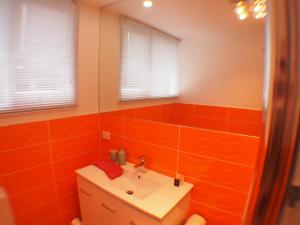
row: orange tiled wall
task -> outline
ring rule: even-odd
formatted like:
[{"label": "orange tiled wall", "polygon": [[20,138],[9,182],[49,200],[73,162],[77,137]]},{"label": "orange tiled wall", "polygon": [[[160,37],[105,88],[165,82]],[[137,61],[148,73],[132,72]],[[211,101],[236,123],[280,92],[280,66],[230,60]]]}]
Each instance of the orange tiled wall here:
[{"label": "orange tiled wall", "polygon": [[9,194],[16,220],[18,225],[66,225],[70,224],[71,219],[79,215],[79,206],[77,196],[75,175],[74,170],[84,166],[98,159],[99,155],[99,118],[98,114],[94,114],[69,118],[0,127],[0,186],[4,186]]},{"label": "orange tiled wall", "polygon": [[[147,166],[155,170],[174,177],[176,170],[185,176],[186,180],[195,184],[193,194],[192,209],[206,217],[211,225],[239,224],[244,207],[255,162],[259,138],[243,135],[182,126],[175,117],[189,111],[192,105],[174,104],[156,106],[101,114],[102,123],[101,124],[102,130],[110,131],[112,135],[110,141],[102,140],[103,158],[109,150],[123,146],[128,151],[129,161],[136,162],[137,157],[143,154],[147,155]],[[34,225],[45,224],[67,225],[72,218],[79,215],[79,211],[74,170],[97,160],[99,148],[99,121],[98,114],[46,121],[0,127],[0,186],[4,186],[10,195],[14,213],[17,221],[17,225]],[[237,121],[242,121],[246,124],[258,124],[259,112],[237,109],[235,114],[240,116]],[[205,107],[207,111],[214,110],[208,115],[215,117],[218,108]],[[196,114],[198,106],[192,106],[196,118]],[[236,132],[248,133],[247,128]],[[227,109],[228,119],[231,109]],[[175,124],[161,123],[163,122],[171,122]]]},{"label": "orange tiled wall", "polygon": [[140,108],[135,109],[136,118],[141,119],[147,119],[157,121],[167,122],[180,125],[187,126],[230,132],[251,135],[256,136],[260,136],[262,128],[261,119],[261,110],[253,110],[234,108],[199,105],[176,103],[172,104],[162,105]]},{"label": "orange tiled wall", "polygon": [[[259,134],[259,132],[254,133],[252,128],[260,124],[260,111],[178,104],[171,104],[158,106],[110,112],[101,114],[101,130],[111,132],[111,140],[102,140],[102,157],[107,159],[109,150],[113,148],[119,149],[122,145],[127,152],[129,162],[137,162],[137,158],[142,155],[147,155],[147,167],[173,177],[177,171],[184,176],[186,180],[195,184],[192,195],[191,212],[196,212],[204,216],[208,221],[208,225],[240,225],[253,173],[259,146],[259,137],[243,134]],[[189,115],[195,117],[208,118],[208,122],[201,123],[206,128],[214,128],[214,130],[178,125],[178,119],[176,122],[176,115]],[[231,124],[243,124],[236,130]],[[226,127],[216,123],[220,120],[222,125],[226,121]],[[214,126],[208,126],[213,119]],[[173,122],[177,124],[163,123],[165,122]]]}]

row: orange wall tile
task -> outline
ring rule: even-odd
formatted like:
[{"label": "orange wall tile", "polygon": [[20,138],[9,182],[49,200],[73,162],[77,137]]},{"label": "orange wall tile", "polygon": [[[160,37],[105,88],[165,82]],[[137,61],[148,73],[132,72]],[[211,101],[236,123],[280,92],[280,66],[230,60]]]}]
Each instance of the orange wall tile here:
[{"label": "orange wall tile", "polygon": [[8,174],[7,174],[0,176],[0,185],[4,187],[10,196],[16,195],[35,188],[46,185],[52,182],[53,182],[53,177],[52,168],[50,164],[47,165],[38,167],[36,167],[31,169],[27,169],[19,172]]},{"label": "orange wall tile", "polygon": [[89,133],[97,132],[99,129],[99,118],[98,114],[93,114],[91,115],[86,115],[68,118],[66,118],[54,120],[49,121],[50,127],[49,129],[51,140],[61,139],[63,138],[76,136]]},{"label": "orange wall tile", "polygon": [[146,142],[151,143],[162,146],[172,148],[177,148],[178,146],[179,134],[179,129],[177,126],[169,124],[159,123],[151,121],[141,120],[125,119],[124,122],[124,136],[126,137],[135,139]]},{"label": "orange wall tile", "polygon": [[136,111],[136,118],[139,119],[147,119],[151,120],[152,119],[156,119],[160,118],[162,113],[162,109],[161,106],[151,106],[149,107],[137,108]]},{"label": "orange wall tile", "polygon": [[79,194],[75,193],[74,194],[61,197],[58,202],[59,202],[59,209],[61,213],[62,219],[62,224],[69,224],[70,222],[71,221],[80,214],[80,209],[78,195]]},{"label": "orange wall tile", "polygon": [[21,193],[11,198],[11,202],[15,213],[15,216],[18,216],[24,213],[28,212],[32,209],[38,207],[36,206],[41,206],[48,202],[54,201],[52,200],[57,198],[56,197],[55,187],[53,183],[52,183],[45,186],[40,187],[37,189],[35,189]]},{"label": "orange wall tile", "polygon": [[225,210],[223,210],[204,204],[200,203],[196,201],[192,201],[191,204],[191,213],[196,213],[203,216],[203,217],[207,219],[208,225],[240,225],[242,222],[242,216],[240,215],[231,213]]},{"label": "orange wall tile", "polygon": [[179,103],[181,104],[175,104],[175,119],[174,123],[181,125],[197,127],[202,128],[229,132],[249,135],[254,136],[261,136],[262,130],[262,112],[259,110],[239,109],[235,108],[219,107],[215,106],[197,105],[185,104]]},{"label": "orange wall tile", "polygon": [[190,126],[194,127],[196,123],[195,117],[191,115],[184,115],[176,114],[175,117],[175,124],[186,126]]},{"label": "orange wall tile", "polygon": [[186,104],[178,103],[177,105],[176,103],[175,110],[175,114],[184,115],[191,115],[189,116],[195,115],[195,107],[196,109],[195,105],[190,104]]},{"label": "orange wall tile", "polygon": [[111,132],[111,133],[119,135],[123,135],[123,119],[120,117],[108,114],[102,114],[101,117],[101,129],[107,131]]},{"label": "orange wall tile", "polygon": [[222,107],[210,106],[200,105],[196,105],[196,108],[195,115],[198,116],[213,118],[222,119],[227,119],[229,114],[229,108]]},{"label": "orange wall tile", "polygon": [[262,115],[260,110],[253,110],[241,109],[232,108],[229,112],[229,119],[235,121],[246,122],[253,123],[257,123],[257,122],[262,120]]},{"label": "orange wall tile", "polygon": [[30,168],[35,167],[41,166],[42,165],[49,164],[51,160],[50,146],[48,142],[43,144],[38,144],[33,146],[25,147],[8,151],[4,151],[0,152],[0,176],[3,175],[16,172]]},{"label": "orange wall tile", "polygon": [[175,149],[164,148],[164,147],[153,145],[135,140],[125,138],[124,143],[124,147],[127,151],[128,157],[132,159],[136,159],[140,157],[141,156],[145,156],[147,159],[147,166],[150,167],[156,167],[169,171],[175,171],[176,169],[177,157],[177,150]]},{"label": "orange wall tile", "polygon": [[89,164],[95,161],[99,158],[99,149],[100,145],[99,132],[99,114],[93,114],[62,119],[0,127],[0,186],[4,186],[8,193],[10,198],[17,225],[36,225],[45,224],[66,225],[70,224],[71,219],[79,216],[79,205],[77,197],[76,177],[74,170]]},{"label": "orange wall tile", "polygon": [[179,167],[178,169],[179,173],[189,177],[194,178],[205,181],[211,183],[216,183],[219,185],[241,191],[248,192],[253,177],[253,168],[236,164],[203,157],[197,155],[193,155],[186,153],[179,153]]},{"label": "orange wall tile", "polygon": [[39,143],[44,143],[48,141],[48,126],[47,122],[36,122],[34,123],[15,125],[4,127],[0,127],[0,151],[16,148],[24,147],[26,146],[35,145]]},{"label": "orange wall tile", "polygon": [[181,151],[206,157],[213,158],[230,162],[242,164],[254,167],[256,161],[257,153],[259,146],[259,138],[240,135],[229,133],[200,129],[185,127],[181,128],[181,132],[180,151]]},{"label": "orange wall tile", "polygon": [[55,218],[56,215],[60,215],[59,214],[58,206],[56,201],[54,201],[50,203],[47,203],[39,207],[25,213],[21,215],[16,217],[16,221],[18,225],[38,225],[43,224],[51,219],[52,215]]},{"label": "orange wall tile", "polygon": [[57,179],[58,179],[70,176],[75,174],[75,172],[74,171],[79,168],[81,168],[88,165],[97,160],[99,153],[98,151],[92,151],[94,152],[84,153],[84,154],[68,158],[62,159],[64,160],[57,161],[53,163],[54,174]]},{"label": "orange wall tile", "polygon": [[162,118],[164,118],[173,117],[175,114],[175,109],[176,105],[175,103],[173,104],[169,104],[161,105],[161,111],[162,109],[161,114]]},{"label": "orange wall tile", "polygon": [[226,131],[228,126],[228,124],[227,120],[212,118],[202,117],[196,116],[195,119],[195,126],[201,128],[209,129],[213,130]]},{"label": "orange wall tile", "polygon": [[74,137],[62,139],[55,141],[54,140],[51,144],[52,149],[52,153],[54,161],[59,160],[70,157],[71,156],[77,155],[81,155],[85,153],[93,151],[97,151],[99,148],[99,132],[94,133],[81,135]]},{"label": "orange wall tile", "polygon": [[189,179],[186,180],[194,184],[194,187],[192,193],[192,200],[205,204],[214,206],[214,207],[240,215],[242,215],[244,210],[244,206],[246,203],[247,197],[247,193],[243,192],[239,192],[231,189],[226,188],[197,180]]}]

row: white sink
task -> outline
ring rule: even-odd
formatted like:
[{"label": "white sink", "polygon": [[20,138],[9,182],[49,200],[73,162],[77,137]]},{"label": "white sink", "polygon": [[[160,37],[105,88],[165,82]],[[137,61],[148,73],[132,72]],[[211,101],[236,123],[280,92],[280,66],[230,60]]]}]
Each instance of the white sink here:
[{"label": "white sink", "polygon": [[142,172],[138,169],[136,169],[132,167],[123,167],[123,175],[113,180],[112,181],[112,185],[117,188],[129,195],[131,195],[139,199],[144,199],[155,192],[156,191],[163,185],[162,183],[150,178],[146,177],[147,172],[145,173]]}]

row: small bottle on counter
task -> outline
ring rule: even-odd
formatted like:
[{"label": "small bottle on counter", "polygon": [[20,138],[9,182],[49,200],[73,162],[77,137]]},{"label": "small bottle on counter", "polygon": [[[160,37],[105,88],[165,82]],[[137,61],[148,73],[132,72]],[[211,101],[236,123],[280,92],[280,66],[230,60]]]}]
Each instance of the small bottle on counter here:
[{"label": "small bottle on counter", "polygon": [[112,149],[110,152],[110,160],[116,162],[118,162],[118,151],[116,149]]},{"label": "small bottle on counter", "polygon": [[178,174],[176,174],[174,181],[174,186],[178,187],[184,184],[184,177],[182,175]]},{"label": "small bottle on counter", "polygon": [[120,166],[121,164],[121,166],[126,164],[126,153],[124,149],[122,148],[118,153],[118,160]]}]

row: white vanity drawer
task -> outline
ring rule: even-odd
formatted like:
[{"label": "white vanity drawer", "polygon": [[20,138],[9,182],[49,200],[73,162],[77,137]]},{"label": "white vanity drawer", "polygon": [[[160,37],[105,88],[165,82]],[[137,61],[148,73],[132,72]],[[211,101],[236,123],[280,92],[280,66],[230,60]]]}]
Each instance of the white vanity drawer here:
[{"label": "white vanity drawer", "polygon": [[123,225],[159,225],[161,224],[160,221],[159,221],[153,217],[125,203],[122,203],[122,207],[121,213],[119,213],[117,220],[118,220],[118,224]]},{"label": "white vanity drawer", "polygon": [[80,205],[82,217],[82,221],[83,225],[120,225],[116,222],[117,218],[117,212],[120,208],[120,202],[115,198],[111,195],[103,191],[84,179],[79,176],[77,179],[79,195]]}]

